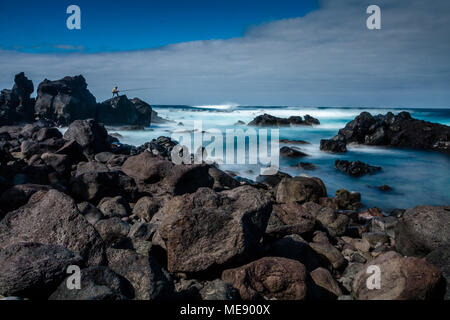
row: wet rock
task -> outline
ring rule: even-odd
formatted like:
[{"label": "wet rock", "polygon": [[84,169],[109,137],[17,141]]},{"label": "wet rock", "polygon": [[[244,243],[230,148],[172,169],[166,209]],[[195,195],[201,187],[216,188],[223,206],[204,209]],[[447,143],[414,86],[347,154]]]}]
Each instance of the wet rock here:
[{"label": "wet rock", "polygon": [[359,177],[368,174],[373,174],[377,172],[381,171],[381,167],[368,165],[360,161],[352,161],[350,162],[346,160],[336,160],[335,163],[335,169],[355,177]]},{"label": "wet rock", "polygon": [[77,290],[71,290],[67,288],[66,280],[62,282],[58,288],[53,292],[49,299],[52,300],[126,300],[134,298],[134,290],[128,280],[106,267],[90,267],[81,270],[81,289]]},{"label": "wet rock", "polygon": [[273,299],[282,300],[304,300],[307,288],[305,283],[306,273],[305,267],[300,262],[293,260],[277,257],[266,257],[238,268],[225,270],[222,274],[222,280],[231,284],[238,290],[242,299],[247,300]]},{"label": "wet rock", "polygon": [[[363,268],[356,276],[353,283],[353,291],[356,298],[360,300],[418,300],[442,298],[444,291],[443,284],[440,271],[435,267],[423,259],[412,257],[403,257],[397,253],[392,251],[381,255],[363,267]],[[366,284],[367,280],[373,273],[367,273],[366,269],[372,265],[380,267],[381,285],[380,289],[374,290],[370,290]]]},{"label": "wet rock", "polygon": [[104,249],[102,240],[92,225],[88,223],[78,210],[74,201],[68,196],[56,190],[50,190],[33,201],[30,200],[29,204],[7,214],[0,222],[0,248],[4,248],[12,244],[23,242],[36,242],[44,244],[57,244],[65,247],[80,255],[84,258],[88,265],[96,265],[102,263],[104,256]]},{"label": "wet rock", "polygon": [[257,117],[251,121],[248,125],[250,126],[277,127],[290,126],[303,125],[307,125],[320,124],[319,120],[316,119],[306,114],[304,121],[301,116],[292,116],[288,118],[281,118],[273,116],[268,114],[257,116]]},{"label": "wet rock", "polygon": [[217,193],[209,189],[203,188],[192,194],[186,194],[180,197],[176,197],[170,202],[165,210],[165,217],[158,231],[167,249],[168,261],[168,271],[173,272],[197,272],[207,270],[214,267],[245,261],[259,245],[260,240],[266,227],[271,209],[271,202],[263,193],[249,186],[245,186]]},{"label": "wet rock", "polygon": [[322,139],[320,142],[320,150],[333,153],[343,153],[347,152],[346,143],[346,141],[341,139]]},{"label": "wet rock", "polygon": [[291,167],[295,167],[300,168],[306,170],[314,170],[318,167],[315,164],[306,162],[301,162]]},{"label": "wet rock", "polygon": [[168,299],[172,294],[174,289],[169,274],[151,257],[139,255],[131,250],[126,250],[109,248],[107,251],[108,266],[114,271],[128,280],[134,288],[134,299],[139,300],[147,300]]},{"label": "wet rock", "polygon": [[450,245],[450,206],[418,206],[408,210],[404,213],[403,217],[399,219],[395,229],[396,249],[404,255],[420,256],[421,257],[440,247],[445,247]]},{"label": "wet rock", "polygon": [[385,115],[372,116],[369,112],[363,112],[338,132],[340,133],[332,139],[345,141],[349,143],[355,143],[371,145],[383,145],[397,147],[420,149],[431,149],[448,152],[450,132],[450,127],[445,125],[428,122],[412,118],[408,112],[400,112],[397,116],[390,112]]},{"label": "wet rock", "polygon": [[308,156],[307,154],[301,151],[290,147],[285,146],[280,149],[280,154],[282,157],[291,158],[295,158]]},{"label": "wet rock", "polygon": [[82,258],[79,256],[75,256],[73,252],[63,247],[55,245],[46,245],[35,243],[17,243],[6,247],[0,250],[0,294],[8,296],[19,296],[23,298],[38,299],[46,299],[66,275],[67,267],[71,265],[78,265],[82,264]]},{"label": "wet rock", "polygon": [[276,201],[279,203],[284,203],[295,202],[302,203],[310,201],[318,202],[320,197],[326,197],[327,194],[326,189],[323,183],[320,179],[316,178],[298,177],[292,178],[285,178],[278,184],[276,192]]}]

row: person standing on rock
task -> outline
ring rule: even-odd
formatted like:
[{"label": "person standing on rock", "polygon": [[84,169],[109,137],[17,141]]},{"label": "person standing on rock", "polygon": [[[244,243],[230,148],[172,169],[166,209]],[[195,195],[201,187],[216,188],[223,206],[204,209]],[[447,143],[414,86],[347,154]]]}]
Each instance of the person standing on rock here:
[{"label": "person standing on rock", "polygon": [[119,94],[118,86],[115,86],[112,91],[113,97],[116,96],[117,96],[118,98]]}]

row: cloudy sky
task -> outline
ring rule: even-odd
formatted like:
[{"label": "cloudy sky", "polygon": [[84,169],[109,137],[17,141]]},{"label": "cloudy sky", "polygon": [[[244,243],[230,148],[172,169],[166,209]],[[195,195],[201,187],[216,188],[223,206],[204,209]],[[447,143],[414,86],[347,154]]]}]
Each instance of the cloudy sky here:
[{"label": "cloudy sky", "polygon": [[[14,74],[23,70],[36,85],[45,78],[53,80],[68,75],[83,74],[87,80],[89,88],[99,101],[109,98],[113,86],[117,84],[122,89],[150,88],[130,93],[154,104],[183,104],[196,105],[234,103],[244,105],[295,105],[320,106],[397,107],[450,107],[450,1],[446,0],[324,0],[320,1],[254,0],[208,1],[204,0],[126,1],[58,1],[22,2],[6,0],[0,3],[0,88],[11,88]],[[68,31],[65,25],[66,8],[70,4],[79,4],[82,12],[82,30]],[[366,26],[366,8],[372,4],[380,5],[382,14],[382,30],[368,30]]]}]

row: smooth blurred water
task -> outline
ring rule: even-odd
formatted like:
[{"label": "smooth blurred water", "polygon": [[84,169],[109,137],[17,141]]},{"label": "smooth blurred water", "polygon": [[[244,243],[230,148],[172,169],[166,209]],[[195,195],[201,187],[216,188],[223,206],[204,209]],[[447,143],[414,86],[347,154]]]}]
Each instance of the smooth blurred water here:
[{"label": "smooth blurred water", "polygon": [[[328,195],[333,195],[340,188],[361,192],[363,202],[367,207],[376,206],[386,210],[394,208],[407,208],[422,204],[435,205],[450,204],[450,156],[436,152],[362,146],[350,147],[348,153],[339,155],[326,153],[319,150],[320,139],[332,137],[351,120],[363,111],[367,111],[374,115],[390,111],[397,113],[404,111],[410,112],[414,118],[450,125],[450,109],[382,109],[287,107],[241,107],[233,105],[222,106],[154,106],[160,116],[175,121],[173,124],[155,125],[144,131],[132,131],[108,130],[122,135],[121,142],[138,146],[160,136],[171,136],[172,132],[181,132],[193,129],[193,120],[202,120],[203,130],[215,128],[222,130],[236,128],[249,129],[245,126],[234,126],[238,119],[247,123],[258,115],[266,113],[276,116],[285,117],[308,114],[319,119],[322,125],[311,127],[298,127],[280,128],[280,139],[304,140],[309,142],[309,145],[291,145],[299,148],[310,156],[298,159],[280,159],[280,169],[294,176],[301,175],[316,176],[323,180],[328,190]],[[379,173],[358,178],[351,177],[334,170],[335,159],[359,160],[374,165],[380,166],[384,169]],[[259,173],[260,165],[222,165],[222,169],[231,170],[243,177],[254,179]],[[299,162],[310,162],[317,166],[317,170],[311,171],[290,167]],[[383,192],[373,187],[387,184],[393,188],[393,192]]]}]

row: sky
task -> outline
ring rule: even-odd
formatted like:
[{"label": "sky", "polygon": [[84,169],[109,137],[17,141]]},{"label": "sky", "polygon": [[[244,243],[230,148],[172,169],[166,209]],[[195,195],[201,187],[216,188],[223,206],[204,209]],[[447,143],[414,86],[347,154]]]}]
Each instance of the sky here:
[{"label": "sky", "polygon": [[[152,104],[172,104],[205,105],[218,104],[371,107],[397,107],[450,108],[450,0],[304,0],[195,0],[105,1],[63,0],[19,1],[1,0],[0,7],[0,88],[12,88],[14,74],[24,71],[36,86],[45,78],[55,80],[65,76],[81,74],[86,78],[90,91],[101,101],[110,97],[112,86],[117,85],[121,89],[149,88],[129,94],[141,98]],[[81,30],[68,30],[66,26],[66,7],[76,3],[81,9]],[[381,9],[381,30],[370,30],[366,27],[367,7],[376,3]]]}]

